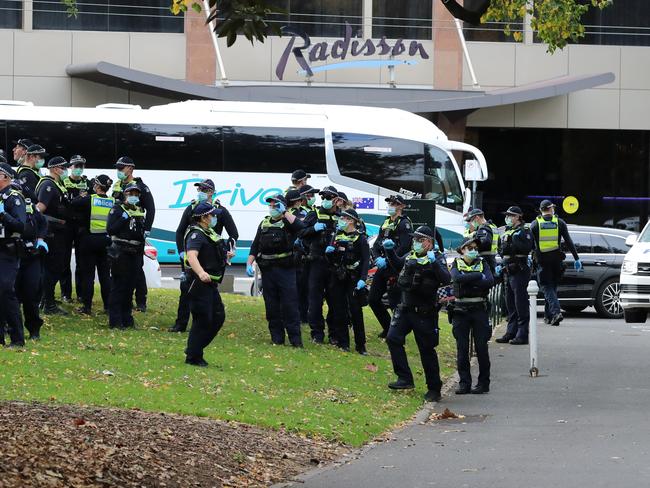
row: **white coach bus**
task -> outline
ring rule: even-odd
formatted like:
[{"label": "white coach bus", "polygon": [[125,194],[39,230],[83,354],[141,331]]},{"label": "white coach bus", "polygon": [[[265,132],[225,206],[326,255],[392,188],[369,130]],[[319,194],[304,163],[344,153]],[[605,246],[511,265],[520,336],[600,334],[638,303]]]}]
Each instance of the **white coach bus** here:
[{"label": "white coach bus", "polygon": [[299,167],[313,176],[309,183],[318,189],[331,183],[354,201],[371,234],[376,233],[386,213],[385,196],[399,192],[409,198],[420,198],[436,201],[436,224],[447,244],[453,245],[463,234],[462,212],[468,208],[471,194],[465,187],[460,170],[451,151],[462,151],[478,161],[483,176],[487,179],[487,167],[482,153],[474,147],[450,140],[433,124],[424,118],[402,110],[347,106],[207,101],[188,101],[142,109],[138,106],[110,104],[92,108],[40,107],[30,103],[0,102],[0,142],[11,158],[12,141],[25,137],[45,147],[51,157],[81,154],[87,159],[87,175],[105,173],[115,179],[114,163],[119,156],[128,155],[136,162],[135,173],[151,188],[156,204],[156,216],[150,241],[157,247],[159,262],[178,262],[175,232],[181,213],[195,196],[194,183],[207,177],[215,182],[219,201],[232,212],[240,233],[235,263],[244,261],[258,223],[266,213],[265,197],[285,190],[290,184],[290,174]]}]

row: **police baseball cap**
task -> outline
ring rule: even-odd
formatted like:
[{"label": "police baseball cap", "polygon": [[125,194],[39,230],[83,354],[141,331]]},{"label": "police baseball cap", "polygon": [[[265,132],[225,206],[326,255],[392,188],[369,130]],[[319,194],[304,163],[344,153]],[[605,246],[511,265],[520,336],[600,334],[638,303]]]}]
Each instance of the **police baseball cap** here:
[{"label": "police baseball cap", "polygon": [[338,197],[342,199],[346,202],[350,202],[349,198],[347,196],[344,192],[338,192]]},{"label": "police baseball cap", "polygon": [[505,212],[506,215],[510,215],[523,216],[523,212],[520,207],[516,206],[510,206]]},{"label": "police baseball cap", "polygon": [[134,163],[133,159],[127,156],[121,156],[116,162],[114,166],[117,168],[126,167],[126,166],[135,167],[135,163]]},{"label": "police baseball cap", "polygon": [[307,178],[311,178],[311,175],[306,173],[303,169],[299,169],[297,170],[296,170],[292,173],[291,178],[294,182],[295,181],[301,180]]},{"label": "police baseball cap", "polygon": [[341,212],[341,216],[343,216],[351,218],[358,222],[361,220],[357,212],[353,209],[348,209]]},{"label": "police baseball cap", "polygon": [[267,203],[276,202],[284,204],[286,207],[287,201],[285,197],[285,196],[279,193],[278,194],[271,196],[267,197],[265,200]]},{"label": "police baseball cap", "polygon": [[87,160],[80,155],[72,155],[70,159],[70,164],[73,165],[85,165]]},{"label": "police baseball cap", "polygon": [[320,192],[320,190],[313,187],[309,185],[306,185],[300,189],[300,194],[302,197],[306,197],[308,195],[314,195]]},{"label": "police baseball cap", "polygon": [[47,168],[50,168],[65,167],[69,166],[69,162],[64,158],[59,156],[58,156],[51,158],[47,163]]},{"label": "police baseball cap", "polygon": [[477,243],[478,242],[477,238],[473,236],[468,236],[470,237],[465,237],[461,243],[456,250],[458,253],[462,253],[463,249],[471,244]]},{"label": "police baseball cap", "polygon": [[210,179],[204,179],[199,182],[195,183],[194,186],[200,188],[206,188],[212,191],[215,191],[215,186],[214,182]]},{"label": "police baseball cap", "polygon": [[435,235],[433,230],[428,226],[419,226],[414,232],[410,234],[413,237],[420,238],[435,239]]},{"label": "police baseball cap", "polygon": [[17,146],[21,146],[27,149],[32,145],[34,144],[31,140],[26,138],[15,140],[11,142]]},{"label": "police baseball cap", "polygon": [[540,203],[540,210],[545,210],[549,208],[556,207],[556,205],[549,200],[547,198]]},{"label": "police baseball cap", "polygon": [[5,162],[0,162],[0,173],[4,174],[10,178],[14,178],[15,177],[15,173],[11,166]]},{"label": "police baseball cap", "polygon": [[218,209],[211,204],[207,202],[202,202],[197,205],[192,211],[192,216],[196,216],[199,217],[207,215],[218,215]]},{"label": "police baseball cap", "polygon": [[0,163],[6,163],[7,161],[4,155],[4,153],[0,153]]},{"label": "police baseball cap", "polygon": [[139,193],[141,193],[141,189],[139,187],[135,182],[130,182],[132,183],[127,184],[125,188],[123,190],[124,193],[133,192],[131,191],[136,191]]},{"label": "police baseball cap", "polygon": [[388,203],[396,204],[401,205],[406,205],[406,201],[402,195],[396,194],[388,197],[384,200]]},{"label": "police baseball cap", "polygon": [[40,155],[44,156],[48,154],[47,153],[45,149],[41,145],[35,144],[31,144],[27,149],[26,154],[31,155]]},{"label": "police baseball cap", "polygon": [[319,194],[324,197],[330,196],[335,198],[339,196],[337,189],[333,186],[326,186],[321,190],[320,190]]},{"label": "police baseball cap", "polygon": [[472,219],[477,216],[483,216],[484,212],[480,209],[475,209],[471,210],[466,214],[465,215],[465,221],[469,222]]},{"label": "police baseball cap", "polygon": [[101,174],[94,178],[95,182],[98,186],[100,186],[105,189],[109,189],[112,185],[113,181],[109,176],[104,174]]},{"label": "police baseball cap", "polygon": [[291,189],[293,190],[288,190],[285,195],[285,199],[289,202],[294,202],[302,199],[303,198],[301,195],[300,191]]}]

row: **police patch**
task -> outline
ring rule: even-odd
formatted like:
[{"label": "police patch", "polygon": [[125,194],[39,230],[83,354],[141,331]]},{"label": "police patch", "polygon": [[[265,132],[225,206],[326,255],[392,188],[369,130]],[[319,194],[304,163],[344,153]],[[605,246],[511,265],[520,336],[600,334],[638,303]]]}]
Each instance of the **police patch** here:
[{"label": "police patch", "polygon": [[412,229],[411,228],[411,224],[408,222],[405,223],[405,228],[408,230]]},{"label": "police patch", "polygon": [[196,239],[197,237],[197,233],[193,233],[191,236],[191,239]]},{"label": "police patch", "polygon": [[47,186],[46,189],[46,191],[51,192],[52,188],[53,187]]},{"label": "police patch", "polygon": [[17,206],[20,206],[21,204],[20,199],[16,199],[14,204]]}]

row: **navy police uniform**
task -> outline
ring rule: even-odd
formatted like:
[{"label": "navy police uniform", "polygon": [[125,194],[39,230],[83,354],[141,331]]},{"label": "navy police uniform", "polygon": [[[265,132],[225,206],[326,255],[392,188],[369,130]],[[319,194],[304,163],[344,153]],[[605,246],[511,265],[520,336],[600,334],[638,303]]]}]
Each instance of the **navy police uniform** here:
[{"label": "navy police uniform", "polygon": [[[294,242],[294,261],[296,273],[296,279],[298,295],[300,322],[304,324],[308,324],[308,302],[309,298],[308,289],[309,285],[308,280],[308,275],[309,265],[307,259],[307,251],[302,240],[298,238]],[[289,205],[293,202],[300,200],[301,202],[307,197],[301,192],[306,191],[315,193],[319,191],[308,185],[306,185],[299,190],[288,190],[285,196]],[[313,210],[310,206],[301,204],[293,207],[289,210],[291,214],[299,220],[303,222],[309,212]]]}]

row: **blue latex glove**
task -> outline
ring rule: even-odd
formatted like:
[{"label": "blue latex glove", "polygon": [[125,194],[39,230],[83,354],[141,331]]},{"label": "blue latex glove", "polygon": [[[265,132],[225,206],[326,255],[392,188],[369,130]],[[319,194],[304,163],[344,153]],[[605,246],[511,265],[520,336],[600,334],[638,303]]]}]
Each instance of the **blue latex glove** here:
[{"label": "blue latex glove", "polygon": [[434,250],[429,250],[427,253],[427,255],[428,259],[433,260],[437,259],[436,258],[436,256]]},{"label": "blue latex glove", "polygon": [[285,205],[281,202],[276,202],[275,208],[280,212],[283,213],[287,210],[286,209]]},{"label": "blue latex glove", "polygon": [[577,271],[581,271],[583,270],[583,266],[580,260],[579,259],[574,262],[574,269]]},{"label": "blue latex glove", "polygon": [[318,232],[325,230],[326,226],[324,223],[318,222],[314,225],[314,229],[317,233]]},{"label": "blue latex glove", "polygon": [[335,247],[330,245],[326,247],[325,252],[327,254],[333,253],[335,251]]},{"label": "blue latex glove", "polygon": [[5,209],[4,202],[0,202],[0,214],[4,213],[5,211]]},{"label": "blue latex glove", "polygon": [[379,269],[383,269],[386,268],[387,265],[386,258],[382,257],[377,257],[379,258],[376,258],[374,263]]},{"label": "blue latex glove", "polygon": [[382,244],[384,248],[384,249],[389,250],[394,249],[396,245],[394,241],[390,239],[385,239]]},{"label": "blue latex glove", "polygon": [[532,258],[533,257],[529,256],[527,258],[527,263],[529,267],[532,267],[533,261],[532,262]]},{"label": "blue latex glove", "polygon": [[36,244],[36,249],[43,248],[47,254],[48,252],[49,254],[49,247],[47,244],[42,238],[38,238]]},{"label": "blue latex glove", "polygon": [[123,219],[128,220],[129,218],[129,216],[127,212],[123,212],[122,217]]},{"label": "blue latex glove", "polygon": [[185,252],[180,252],[179,255],[180,258],[183,262],[185,257]]},{"label": "blue latex glove", "polygon": [[247,264],[246,271],[246,272],[249,277],[253,277],[255,273],[254,268],[251,264]]},{"label": "blue latex glove", "polygon": [[496,276],[501,276],[502,272],[502,267],[501,265],[497,265],[495,269],[495,272]]},{"label": "blue latex glove", "polygon": [[301,244],[301,240],[302,239],[298,238],[294,241],[294,245],[296,246],[300,246]]},{"label": "blue latex glove", "polygon": [[359,290],[360,290],[366,287],[366,282],[363,280],[359,280],[357,283],[356,289]]}]

